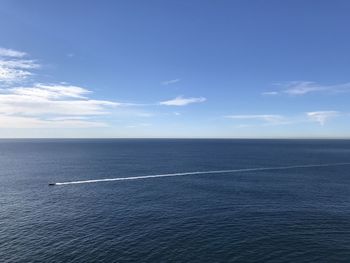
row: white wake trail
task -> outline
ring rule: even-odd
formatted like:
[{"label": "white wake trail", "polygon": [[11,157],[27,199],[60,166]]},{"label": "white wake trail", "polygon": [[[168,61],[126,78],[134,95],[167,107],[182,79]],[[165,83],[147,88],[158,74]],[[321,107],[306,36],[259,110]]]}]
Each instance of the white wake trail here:
[{"label": "white wake trail", "polygon": [[289,166],[271,167],[246,168],[242,169],[220,170],[204,171],[185,172],[179,173],[160,174],[156,175],[149,175],[141,176],[127,177],[111,178],[101,179],[85,180],[77,181],[63,182],[51,183],[48,185],[65,185],[80,184],[93,183],[104,182],[119,181],[132,180],[147,179],[154,178],[169,177],[182,176],[191,175],[212,174],[235,173],[247,172],[256,171],[281,170],[299,168],[323,167],[337,166],[350,165],[350,161],[346,163],[336,163],[320,164],[298,165]]}]

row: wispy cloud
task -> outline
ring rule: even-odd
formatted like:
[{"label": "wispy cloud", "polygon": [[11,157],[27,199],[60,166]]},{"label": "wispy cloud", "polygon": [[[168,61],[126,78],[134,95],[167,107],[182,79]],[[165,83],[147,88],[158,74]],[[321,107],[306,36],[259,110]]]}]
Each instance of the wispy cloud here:
[{"label": "wispy cloud", "polygon": [[228,115],[224,117],[226,118],[240,120],[258,120],[269,123],[279,123],[285,120],[285,119],[283,116],[274,114],[264,114],[260,115]]},{"label": "wispy cloud", "polygon": [[11,49],[8,49],[0,47],[0,56],[3,57],[11,57],[20,58],[25,56],[28,55],[24,52],[19,51]]},{"label": "wispy cloud", "polygon": [[37,83],[30,87],[16,87],[3,90],[4,91],[18,95],[28,96],[32,97],[49,99],[72,98],[76,98],[85,99],[87,94],[91,93],[91,91],[81,87],[63,84],[45,84]]},{"label": "wispy cloud", "polygon": [[321,125],[325,125],[326,121],[328,121],[328,120],[336,117],[340,115],[341,114],[337,111],[315,111],[313,112],[307,112],[306,115],[308,116],[309,120],[317,122]]},{"label": "wispy cloud", "polygon": [[[308,112],[299,114],[292,116],[284,116],[276,114],[249,115],[228,115],[223,117],[230,119],[250,121],[251,122],[239,123],[236,127],[243,128],[255,126],[259,126],[282,125],[288,125],[305,123],[316,122],[323,126],[325,125],[327,121],[331,119],[343,115],[337,111],[314,111],[312,112]],[[253,122],[251,121],[260,121],[260,123]]]},{"label": "wispy cloud", "polygon": [[79,119],[70,118],[64,119],[44,119],[36,117],[11,116],[0,114],[0,128],[84,128],[101,127],[105,127],[108,125],[103,122]]},{"label": "wispy cloud", "polygon": [[91,118],[109,113],[108,109],[112,107],[122,106],[125,104],[104,100],[96,100],[85,97],[92,92],[81,87],[73,86],[35,84],[31,87],[18,87],[0,90],[0,127],[5,128],[73,128],[100,127],[108,126],[104,122],[90,120]]},{"label": "wispy cloud", "polygon": [[96,127],[104,127],[108,125],[100,121],[96,120],[97,116],[108,114],[111,108],[122,106],[131,106],[131,104],[117,102],[106,100],[97,100],[91,98],[92,92],[84,87],[76,86],[62,82],[58,84],[54,83],[49,84],[24,82],[24,80],[34,74],[33,71],[41,66],[34,60],[25,58],[29,56],[27,53],[15,50],[0,48],[0,85],[3,85],[0,89],[0,128],[73,128]]},{"label": "wispy cloud", "polygon": [[172,106],[185,106],[190,104],[197,103],[205,102],[206,100],[206,98],[202,97],[193,97],[187,98],[180,96],[179,96],[174,99],[160,102],[159,104],[161,105]]},{"label": "wispy cloud", "polygon": [[32,70],[41,67],[35,60],[27,59],[23,58],[28,55],[24,52],[8,49],[0,48],[0,84],[7,84],[16,82],[20,82],[27,78],[33,74]]},{"label": "wispy cloud", "polygon": [[161,82],[162,85],[169,85],[177,83],[181,81],[182,80],[178,78],[176,79],[166,80]]},{"label": "wispy cloud", "polygon": [[291,82],[293,83],[289,83],[286,85],[286,89],[283,92],[289,95],[302,95],[313,92],[322,91],[326,89],[326,87],[324,86],[317,85],[316,83],[310,82]]},{"label": "wispy cloud", "polygon": [[350,92],[350,83],[346,83],[333,85],[322,85],[315,82],[305,81],[293,81],[291,82],[275,84],[280,87],[280,90],[270,91],[264,92],[261,94],[266,95],[274,95],[285,94],[293,96],[298,96],[307,94],[311,93],[322,92],[333,93],[337,93]]},{"label": "wispy cloud", "polygon": [[280,93],[276,91],[269,91],[267,92],[263,92],[262,95],[277,95]]},{"label": "wispy cloud", "polygon": [[82,116],[89,115],[99,115],[108,113],[107,108],[108,107],[122,106],[124,104],[115,102],[103,100],[96,100],[90,99],[84,96],[92,92],[84,88],[75,86],[65,86],[52,84],[48,85],[40,84],[35,84],[31,87],[18,87],[0,90],[0,114],[28,116],[29,115],[35,116],[44,115],[78,115]]},{"label": "wispy cloud", "polygon": [[155,115],[154,113],[146,112],[137,112],[133,114],[137,117],[148,118],[155,116]]}]

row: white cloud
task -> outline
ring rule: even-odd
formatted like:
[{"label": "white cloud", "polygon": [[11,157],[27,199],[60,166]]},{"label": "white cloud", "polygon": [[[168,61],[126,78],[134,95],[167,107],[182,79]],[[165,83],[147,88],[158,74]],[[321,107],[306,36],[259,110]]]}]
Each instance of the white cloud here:
[{"label": "white cloud", "polygon": [[303,95],[312,92],[320,91],[325,90],[325,87],[318,85],[312,82],[292,82],[287,85],[287,89],[283,91],[285,93],[289,95]]},{"label": "white cloud", "polygon": [[35,117],[10,116],[0,114],[0,128],[85,128],[100,127],[104,127],[109,126],[103,122],[75,119],[42,119]]},{"label": "white cloud", "polygon": [[38,83],[31,87],[16,87],[5,90],[14,94],[33,97],[49,99],[73,98],[77,98],[84,99],[87,94],[91,93],[90,91],[84,88],[76,86],[61,84],[52,84],[50,85]]},{"label": "white cloud", "polygon": [[160,102],[159,104],[161,105],[172,106],[183,106],[188,105],[194,103],[200,103],[206,101],[206,98],[203,97],[185,98],[181,96],[179,96],[174,99]]},{"label": "white cloud", "polygon": [[61,116],[63,117],[58,117],[50,118],[50,120],[54,121],[58,120],[56,121],[71,120],[86,120],[89,118],[85,116]]},{"label": "white cloud", "polygon": [[2,48],[0,46],[0,57],[16,57],[18,58],[23,57],[27,55],[25,52],[18,51],[10,49]]},{"label": "white cloud", "polygon": [[337,111],[316,111],[312,112],[307,112],[306,115],[308,116],[309,120],[317,122],[321,125],[323,126],[326,122],[327,121],[332,118],[339,116],[341,114]]},{"label": "white cloud", "polygon": [[274,114],[264,114],[260,115],[229,115],[224,117],[231,119],[244,120],[258,120],[270,123],[279,123],[283,121],[284,121],[285,118],[283,116]]},{"label": "white cloud", "polygon": [[[140,104],[122,103],[106,100],[97,100],[91,98],[92,92],[84,87],[76,86],[63,82],[51,84],[33,83],[33,78],[28,81],[24,81],[30,76],[34,75],[33,70],[41,66],[34,60],[25,58],[29,55],[24,52],[8,49],[0,48],[0,84],[3,88],[0,88],[0,128],[76,128],[99,127],[106,127],[107,124],[98,120],[97,116],[109,114],[112,108],[123,106],[124,110],[120,108],[116,114],[123,115],[129,115],[147,117],[152,115],[142,112],[129,110],[128,107],[135,106],[141,106]],[[34,77],[38,80],[38,74]]]},{"label": "white cloud", "polygon": [[41,67],[35,60],[25,59],[21,58],[27,55],[26,53],[9,49],[0,48],[0,83],[7,83],[20,82],[33,74],[32,70]]},{"label": "white cloud", "polygon": [[178,79],[166,80],[161,82],[162,85],[169,85],[177,83],[181,81],[181,79],[177,78]]},{"label": "white cloud", "polygon": [[99,115],[108,113],[107,107],[116,106],[123,106],[123,104],[110,101],[89,99],[84,96],[91,92],[81,87],[73,86],[69,86],[50,84],[52,85],[36,84],[31,87],[18,87],[0,90],[0,113],[9,115],[13,114],[22,115],[64,115]]},{"label": "white cloud", "polygon": [[[336,117],[341,116],[341,113],[337,111],[314,111],[312,112],[307,112],[300,115],[300,114],[293,116],[285,116],[274,114],[250,115],[229,115],[224,117],[227,118],[237,120],[255,120],[263,122],[255,125],[258,126],[285,125],[299,124],[312,122],[316,122],[323,126],[329,120]],[[237,127],[251,127],[251,122],[246,123],[240,123]]]},{"label": "white cloud", "polygon": [[281,87],[282,87],[282,90],[278,91],[272,91],[264,92],[261,94],[266,95],[270,95],[287,94],[293,96],[297,96],[318,92],[339,93],[346,92],[350,92],[350,83],[346,83],[334,85],[322,85],[314,82],[306,81],[291,81],[293,82],[289,82],[282,84],[276,84]]},{"label": "white cloud", "polygon": [[39,66],[34,60],[24,59],[11,60],[7,60],[1,59],[0,61],[0,65],[1,67],[5,67],[13,69],[26,69],[26,70],[38,68]]},{"label": "white cloud", "polygon": [[33,86],[27,87],[17,87],[0,90],[0,128],[61,128],[59,127],[69,128],[106,127],[105,123],[97,121],[91,121],[90,118],[99,115],[108,114],[108,108],[119,106],[124,106],[124,104],[105,100],[95,100],[87,97],[91,92],[85,88],[60,84],[57,85],[53,84],[34,84]]}]

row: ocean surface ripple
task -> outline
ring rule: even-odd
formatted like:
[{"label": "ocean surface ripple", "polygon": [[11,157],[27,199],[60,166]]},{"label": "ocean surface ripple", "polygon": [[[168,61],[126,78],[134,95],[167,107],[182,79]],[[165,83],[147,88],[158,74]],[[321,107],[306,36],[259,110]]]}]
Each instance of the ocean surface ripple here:
[{"label": "ocean surface ripple", "polygon": [[[14,262],[350,262],[350,164],[350,141],[343,140],[113,140],[0,140],[0,261],[5,263]],[[82,183],[73,187],[48,187],[49,182],[68,183],[95,180],[125,178],[119,182],[101,183]],[[165,175],[164,180],[138,180],[124,179]],[[197,176],[168,176],[176,174]]]}]

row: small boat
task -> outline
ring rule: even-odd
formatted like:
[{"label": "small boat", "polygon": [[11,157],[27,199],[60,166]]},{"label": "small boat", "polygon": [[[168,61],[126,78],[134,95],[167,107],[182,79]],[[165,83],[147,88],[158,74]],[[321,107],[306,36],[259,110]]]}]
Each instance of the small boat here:
[{"label": "small boat", "polygon": [[50,183],[47,185],[51,186],[55,186],[57,184],[53,183]]}]

